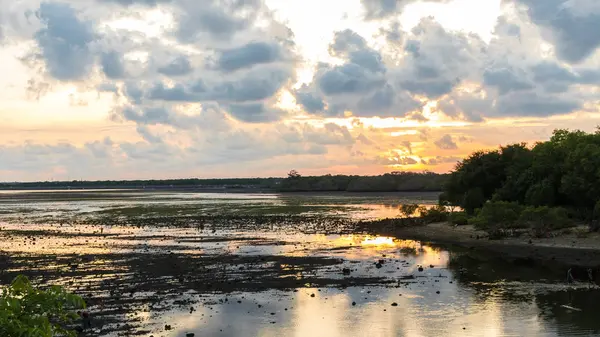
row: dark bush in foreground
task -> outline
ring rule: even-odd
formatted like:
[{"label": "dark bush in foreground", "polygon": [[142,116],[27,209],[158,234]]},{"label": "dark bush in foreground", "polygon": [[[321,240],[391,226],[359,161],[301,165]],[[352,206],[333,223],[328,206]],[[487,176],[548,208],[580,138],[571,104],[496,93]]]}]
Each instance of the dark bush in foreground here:
[{"label": "dark bush in foreground", "polygon": [[451,224],[461,226],[467,225],[468,223],[469,218],[466,212],[453,212],[448,215],[448,220]]},{"label": "dark bush in foreground", "polygon": [[537,237],[543,237],[548,235],[553,230],[561,229],[573,226],[572,220],[568,218],[567,211],[563,208],[552,208],[545,206],[540,207],[528,207],[523,210],[518,221],[523,224],[532,229],[532,234]]},{"label": "dark bush in foreground", "polygon": [[564,208],[543,206],[541,207],[525,207],[513,202],[508,202],[501,201],[497,202],[488,202],[480,209],[476,211],[476,215],[468,220],[470,224],[474,225],[478,229],[483,230],[489,233],[491,238],[497,238],[519,234],[518,229],[528,229],[534,237],[544,237],[549,235],[551,231],[571,227],[575,224],[569,217],[567,212]]},{"label": "dark bush in foreground", "polygon": [[410,217],[415,214],[418,209],[419,209],[419,205],[417,204],[402,204],[400,207],[400,213],[405,217]]},{"label": "dark bush in foreground", "polygon": [[501,201],[499,202],[489,202],[484,204],[482,208],[476,211],[476,215],[469,220],[469,224],[474,225],[477,229],[489,231],[499,228],[508,229],[523,228],[526,226],[518,222],[523,207],[516,203]]},{"label": "dark bush in foreground", "polygon": [[423,207],[419,207],[420,218],[425,222],[423,223],[429,223],[444,222],[448,220],[448,213],[444,207],[440,206],[436,206],[429,208]]}]

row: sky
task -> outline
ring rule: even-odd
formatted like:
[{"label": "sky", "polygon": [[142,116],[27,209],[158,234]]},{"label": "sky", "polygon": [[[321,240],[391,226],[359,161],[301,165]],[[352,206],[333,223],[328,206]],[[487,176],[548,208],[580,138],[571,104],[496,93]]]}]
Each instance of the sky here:
[{"label": "sky", "polygon": [[546,141],[557,127],[593,131],[600,122],[600,2],[591,0],[239,0],[0,0],[0,181],[84,180],[208,177],[252,177],[283,176],[293,168],[304,175],[329,174],[379,174],[395,171],[449,172],[457,162],[474,151],[513,143]]}]

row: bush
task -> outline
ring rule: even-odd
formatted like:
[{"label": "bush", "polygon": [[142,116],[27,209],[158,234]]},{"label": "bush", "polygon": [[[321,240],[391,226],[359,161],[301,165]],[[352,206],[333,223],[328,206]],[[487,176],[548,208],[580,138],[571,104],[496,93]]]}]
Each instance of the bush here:
[{"label": "bush", "polygon": [[469,219],[469,223],[482,230],[489,230],[522,228],[522,225],[518,223],[522,208],[522,206],[512,202],[499,201],[497,202],[486,202],[481,209],[477,210],[473,218]]},{"label": "bush", "polygon": [[469,218],[466,212],[452,212],[454,213],[450,213],[448,217],[451,224],[457,225],[459,226],[463,226],[468,224],[468,220]]},{"label": "bush", "polygon": [[600,220],[600,201],[599,201],[597,202],[596,203],[593,212],[593,219],[596,220]]},{"label": "bush", "polygon": [[68,330],[67,326],[72,323],[79,316],[73,311],[85,308],[85,303],[80,297],[66,292],[63,288],[56,286],[51,287],[47,290],[41,290],[33,287],[28,279],[22,275],[15,278],[11,285],[3,289],[0,298],[0,336],[7,337],[43,337],[66,336],[75,336],[76,332]]},{"label": "bush", "polygon": [[469,190],[466,194],[462,203],[463,208],[468,214],[472,214],[485,203],[486,200],[483,193],[482,189],[477,187]]},{"label": "bush", "polygon": [[448,220],[448,213],[444,207],[438,205],[430,208],[422,207],[424,206],[418,208],[420,215],[424,222],[424,223],[428,223],[443,222]]},{"label": "bush", "polygon": [[408,217],[412,216],[419,208],[419,205],[415,204],[404,204],[400,206],[400,211],[403,216]]},{"label": "bush", "polygon": [[531,206],[524,209],[520,215],[519,222],[526,225],[532,229],[532,234],[536,237],[546,237],[550,231],[570,227],[574,224],[572,222],[569,218],[567,212],[564,208],[551,208],[546,206],[538,207],[531,207]]}]

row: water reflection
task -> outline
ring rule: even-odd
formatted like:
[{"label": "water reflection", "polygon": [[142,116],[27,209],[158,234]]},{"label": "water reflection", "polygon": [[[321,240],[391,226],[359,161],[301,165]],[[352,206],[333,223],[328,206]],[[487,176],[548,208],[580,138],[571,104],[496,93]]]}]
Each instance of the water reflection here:
[{"label": "water reflection", "polygon": [[[168,313],[155,311],[148,304],[130,309],[155,336],[183,337],[187,331],[200,336],[485,336],[591,336],[600,334],[600,322],[596,317],[600,291],[585,284],[564,285],[564,270],[523,260],[516,263],[476,251],[428,245],[421,242],[392,237],[359,235],[293,234],[226,228],[215,232],[193,228],[90,226],[32,224],[3,224],[0,251],[65,257],[70,254],[110,255],[116,253],[128,253],[117,264],[112,260],[81,263],[87,274],[79,274],[79,282],[96,286],[107,280],[117,282],[130,274],[147,274],[154,284],[143,290],[161,286],[166,293],[175,272],[149,269],[146,263],[157,261],[162,253],[163,268],[172,267],[172,261],[180,261],[176,271],[209,274],[208,278],[238,281],[252,273],[259,276],[264,269],[273,270],[267,282],[287,277],[314,285],[314,280],[376,279],[386,281],[373,285],[345,287],[343,282],[321,283],[329,286],[284,291],[272,290],[260,292],[211,293],[200,283],[176,282],[177,292],[173,295],[181,306],[174,305],[165,298],[158,299],[171,309]],[[146,200],[17,203],[1,206],[7,209],[24,206],[46,212],[53,207],[73,211],[141,205],[150,208],[160,205],[179,207],[174,214],[187,214],[227,206],[227,211],[259,209],[263,212],[280,212],[279,205],[304,212],[307,205],[324,214],[349,210],[354,218],[396,216],[399,202],[390,198],[374,199],[352,196],[341,200],[330,197],[299,197],[291,201],[277,195],[216,195],[186,194],[182,196],[145,195]],[[258,259],[264,257],[324,257],[334,261],[304,275],[296,260]],[[187,262],[212,259],[216,256],[227,256],[228,260],[215,260],[215,265],[202,265],[203,269],[187,269]],[[53,268],[50,257],[38,268],[44,272]],[[190,307],[184,299],[201,299],[201,303],[192,304],[195,310],[190,313]],[[41,233],[9,234],[11,230],[33,230]],[[135,265],[127,259],[144,255]],[[174,331],[163,331],[164,324],[173,325]],[[246,263],[238,256],[253,258],[250,264]],[[56,283],[72,281],[71,277],[64,277]],[[197,259],[185,260],[190,255],[198,255]]]},{"label": "water reflection", "polygon": [[349,288],[343,291],[336,289],[303,289],[296,293],[269,292],[256,294],[238,294],[231,297],[227,304],[219,304],[191,314],[172,315],[167,320],[180,328],[173,336],[180,336],[190,331],[202,336],[297,336],[301,337],[340,336],[582,336],[591,335],[592,331],[578,331],[567,326],[557,328],[554,324],[539,317],[540,308],[534,303],[523,303],[517,306],[491,300],[481,304],[473,303],[472,295],[468,291],[455,287],[444,287],[445,295],[441,296],[426,289],[416,288],[408,289],[371,288],[367,290],[360,288]]}]

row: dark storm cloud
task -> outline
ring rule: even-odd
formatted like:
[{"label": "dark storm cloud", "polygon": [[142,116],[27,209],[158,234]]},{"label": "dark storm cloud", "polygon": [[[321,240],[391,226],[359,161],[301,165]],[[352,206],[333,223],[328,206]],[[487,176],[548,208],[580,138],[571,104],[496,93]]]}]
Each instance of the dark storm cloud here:
[{"label": "dark storm cloud", "polygon": [[64,81],[79,80],[86,76],[91,69],[94,62],[94,58],[90,50],[89,44],[96,38],[91,24],[78,19],[76,11],[70,5],[62,3],[45,2],[40,5],[37,15],[45,26],[35,34],[35,39],[40,49],[42,59],[46,67],[47,72],[55,79]]}]

